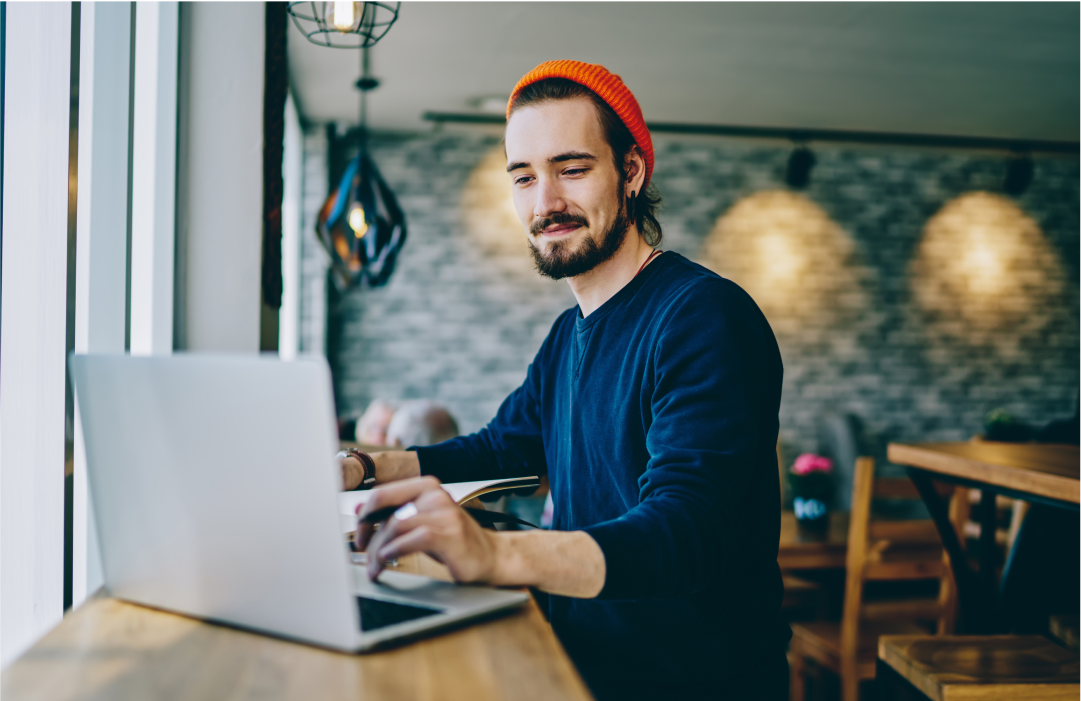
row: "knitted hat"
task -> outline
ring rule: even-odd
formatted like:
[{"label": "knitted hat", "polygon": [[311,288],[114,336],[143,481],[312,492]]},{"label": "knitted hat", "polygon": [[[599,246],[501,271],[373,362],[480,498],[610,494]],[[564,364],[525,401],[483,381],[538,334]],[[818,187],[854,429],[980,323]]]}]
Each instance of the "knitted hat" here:
[{"label": "knitted hat", "polygon": [[533,83],[550,78],[562,78],[581,84],[594,92],[611,107],[627,127],[642,152],[645,163],[645,178],[642,191],[648,186],[654,166],[654,152],[650,135],[637,100],[618,75],[610,73],[604,66],[569,60],[559,60],[542,63],[520,79],[510,96],[507,108],[507,118],[509,119],[514,102],[524,88]]}]

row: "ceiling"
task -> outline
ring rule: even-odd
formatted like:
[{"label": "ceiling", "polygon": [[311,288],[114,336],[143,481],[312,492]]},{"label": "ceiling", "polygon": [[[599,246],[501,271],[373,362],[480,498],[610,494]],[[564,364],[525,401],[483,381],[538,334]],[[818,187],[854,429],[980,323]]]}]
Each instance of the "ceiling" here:
[{"label": "ceiling", "polygon": [[[468,111],[485,97],[504,100],[520,76],[542,61],[563,57],[602,64],[621,76],[640,101],[646,120],[714,124],[842,129],[1077,141],[1079,129],[1079,70],[1081,7],[1078,3],[696,3],[610,2],[504,3],[402,2],[399,20],[371,53],[372,74],[383,82],[369,97],[369,122],[375,129],[420,130],[432,127],[420,118],[424,111]],[[291,23],[289,38],[290,73],[301,113],[309,122],[357,123],[359,52],[312,46]]]}]

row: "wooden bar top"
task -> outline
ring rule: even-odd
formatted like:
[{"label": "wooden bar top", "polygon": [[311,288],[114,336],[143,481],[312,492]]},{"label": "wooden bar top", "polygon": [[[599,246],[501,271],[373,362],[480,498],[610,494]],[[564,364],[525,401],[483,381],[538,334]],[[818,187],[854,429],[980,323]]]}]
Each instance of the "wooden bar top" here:
[{"label": "wooden bar top", "polygon": [[[347,700],[483,701],[509,698],[542,701],[565,699],[587,701],[592,697],[534,601],[509,614],[375,653],[350,655],[255,634],[139,606],[103,596],[89,600],[7,668],[0,678],[0,698],[42,701],[138,701],[167,698],[171,701],[248,700],[272,701]],[[397,569],[447,579],[445,569],[425,556],[408,556]]]},{"label": "wooden bar top", "polygon": [[1050,444],[983,442],[923,443],[912,444],[889,443],[888,458],[891,462],[1020,492],[1076,504],[1081,503],[1081,451],[1078,446]]}]

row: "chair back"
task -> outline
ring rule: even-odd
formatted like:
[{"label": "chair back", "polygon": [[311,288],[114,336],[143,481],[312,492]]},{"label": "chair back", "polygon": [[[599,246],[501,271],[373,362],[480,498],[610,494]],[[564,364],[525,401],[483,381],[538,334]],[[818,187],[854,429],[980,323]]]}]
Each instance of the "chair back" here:
[{"label": "chair back", "polygon": [[[918,500],[919,495],[910,479],[876,478],[874,458],[861,457],[855,460],[846,566],[846,581],[841,628],[840,654],[842,677],[855,680],[861,621],[879,620],[934,621],[939,634],[951,632],[955,610],[955,589],[952,585],[949,564],[934,523],[930,519],[877,521],[872,519],[873,499]],[[936,598],[881,602],[864,602],[864,583],[871,581],[908,581],[939,580],[939,592]],[[944,493],[953,494],[953,487],[943,488]]]}]

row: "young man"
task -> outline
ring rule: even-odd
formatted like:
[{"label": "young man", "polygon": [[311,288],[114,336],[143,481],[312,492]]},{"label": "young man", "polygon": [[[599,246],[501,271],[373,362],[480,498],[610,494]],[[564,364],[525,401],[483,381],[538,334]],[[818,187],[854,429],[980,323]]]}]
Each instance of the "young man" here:
[{"label": "young man", "polygon": [[[512,196],[540,273],[567,280],[579,304],[558,317],[519,389],[510,395],[485,430],[430,447],[363,457],[380,486],[363,513],[389,506],[403,506],[378,532],[362,524],[357,538],[370,555],[369,575],[376,576],[388,559],[423,551],[446,564],[457,581],[533,587],[550,593],[548,612],[552,625],[597,699],[684,698],[782,699],[787,694],[786,627],[778,617],[783,588],[776,560],[779,532],[779,498],[775,448],[783,367],[771,328],[752,300],[736,285],[674,253],[656,254],[661,232],[652,210],[660,199],[647,191],[653,166],[653,146],[636,100],[618,77],[597,65],[558,60],[538,66],[518,83],[509,102],[505,142]],[[548,474],[555,506],[553,531],[497,532],[483,530],[438,487],[439,482]],[[342,464],[345,488],[359,486],[366,468],[351,458]]]}]

